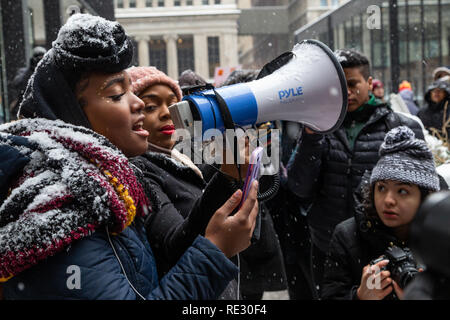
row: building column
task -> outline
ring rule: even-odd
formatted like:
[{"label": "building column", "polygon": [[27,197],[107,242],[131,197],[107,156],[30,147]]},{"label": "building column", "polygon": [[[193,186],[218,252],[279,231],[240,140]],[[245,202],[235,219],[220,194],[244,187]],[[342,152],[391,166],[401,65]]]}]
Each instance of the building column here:
[{"label": "building column", "polygon": [[138,43],[138,48],[139,66],[149,66],[150,64],[149,51],[149,43],[150,37],[148,36],[138,36],[137,35],[136,40]]},{"label": "building column", "polygon": [[145,8],[145,0],[137,0],[137,6],[135,7],[140,8]]},{"label": "building column", "polygon": [[221,66],[234,67],[238,66],[239,62],[238,55],[238,39],[237,34],[232,33],[228,33],[221,36],[219,41],[220,45],[220,62]]},{"label": "building column", "polygon": [[209,68],[208,53],[207,36],[203,34],[194,34],[194,62],[195,72],[204,78],[209,78]]},{"label": "building column", "polygon": [[169,35],[165,35],[163,38],[166,43],[167,57],[167,66],[168,76],[174,79],[178,79],[179,76],[178,71],[177,43],[176,42],[177,38],[177,34],[171,34]]}]

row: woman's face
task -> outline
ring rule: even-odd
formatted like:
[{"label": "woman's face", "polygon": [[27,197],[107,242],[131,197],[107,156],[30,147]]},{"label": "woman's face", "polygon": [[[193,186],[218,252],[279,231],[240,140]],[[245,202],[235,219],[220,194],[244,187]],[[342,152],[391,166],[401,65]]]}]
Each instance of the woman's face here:
[{"label": "woman's face", "polygon": [[377,181],[374,187],[374,201],[376,210],[379,217],[387,227],[395,228],[405,226],[411,223],[421,203],[421,193],[419,188],[417,185],[409,184],[391,180]]},{"label": "woman's face", "polygon": [[446,96],[446,91],[442,89],[438,88],[431,90],[431,98],[432,102],[436,103],[440,103]]},{"label": "woman's face", "polygon": [[384,98],[384,88],[380,87],[376,87],[378,88],[373,89],[373,93],[376,97],[382,99],[380,98]]},{"label": "woman's face", "polygon": [[133,157],[145,153],[148,147],[147,138],[149,133],[143,129],[144,116],[142,112],[144,107],[143,103],[131,90],[131,80],[126,71],[114,74],[92,73],[85,79],[81,80],[77,87],[77,99],[83,101],[83,109],[94,131],[106,137],[128,157]]},{"label": "woman's face", "polygon": [[177,97],[169,86],[162,84],[156,84],[144,90],[138,97],[145,103],[144,112],[145,117],[144,124],[144,129],[149,132],[148,141],[153,144],[168,149],[172,149],[175,143],[172,137],[175,132],[175,129],[168,107],[178,102]]}]

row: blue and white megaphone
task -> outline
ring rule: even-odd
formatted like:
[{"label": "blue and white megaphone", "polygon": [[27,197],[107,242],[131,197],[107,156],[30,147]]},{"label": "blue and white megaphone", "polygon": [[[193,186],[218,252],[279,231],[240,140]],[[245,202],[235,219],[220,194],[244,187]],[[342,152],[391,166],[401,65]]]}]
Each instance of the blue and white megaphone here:
[{"label": "blue and white megaphone", "polygon": [[258,80],[223,87],[213,90],[199,91],[184,97],[182,102],[173,105],[169,109],[176,128],[184,128],[194,134],[194,121],[202,121],[202,135],[206,130],[214,128],[224,131],[226,127],[224,120],[223,103],[224,101],[234,124],[244,128],[259,123],[278,120],[284,120],[302,123],[317,133],[329,133],[339,128],[343,121],[347,110],[347,88],[345,75],[341,66],[331,50],[321,42],[314,40],[306,40],[293,47],[291,60],[269,75]]}]

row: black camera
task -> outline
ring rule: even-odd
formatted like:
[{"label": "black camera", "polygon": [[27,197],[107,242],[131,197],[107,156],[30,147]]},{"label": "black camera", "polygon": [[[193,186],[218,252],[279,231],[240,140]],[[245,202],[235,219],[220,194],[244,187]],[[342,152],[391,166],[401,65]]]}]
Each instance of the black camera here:
[{"label": "black camera", "polygon": [[391,272],[391,277],[401,288],[405,288],[408,283],[412,280],[419,271],[415,260],[410,249],[408,248],[401,248],[396,246],[392,246],[387,249],[382,257],[371,261],[371,266],[383,260],[389,260],[389,262],[386,266],[382,268],[382,271],[387,270]]}]

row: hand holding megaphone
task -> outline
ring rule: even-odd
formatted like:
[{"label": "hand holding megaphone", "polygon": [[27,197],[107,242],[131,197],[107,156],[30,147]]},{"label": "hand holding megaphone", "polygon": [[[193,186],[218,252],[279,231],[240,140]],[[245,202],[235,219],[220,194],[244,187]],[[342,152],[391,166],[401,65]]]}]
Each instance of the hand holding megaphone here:
[{"label": "hand holding megaphone", "polygon": [[341,66],[331,50],[321,42],[314,40],[306,40],[294,46],[290,60],[272,73],[258,80],[223,87],[213,90],[206,90],[193,93],[184,97],[182,102],[174,105],[169,108],[175,127],[187,129],[194,135],[194,125],[196,121],[201,121],[202,135],[209,129],[217,129],[224,131],[227,127],[223,114],[229,114],[234,124],[241,127],[246,127],[259,123],[277,120],[295,121],[303,124],[316,133],[331,133],[340,127],[344,119],[347,109],[347,88],[345,75]]}]

